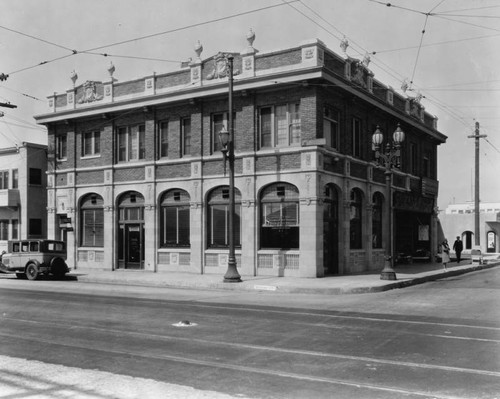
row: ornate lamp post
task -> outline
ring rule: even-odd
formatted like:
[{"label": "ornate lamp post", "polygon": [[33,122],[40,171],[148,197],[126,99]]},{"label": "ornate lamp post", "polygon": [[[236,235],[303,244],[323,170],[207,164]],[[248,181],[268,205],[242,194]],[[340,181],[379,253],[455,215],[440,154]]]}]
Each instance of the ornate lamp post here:
[{"label": "ornate lamp post", "polygon": [[389,234],[389,239],[387,244],[385,262],[384,267],[381,273],[380,279],[385,280],[396,280],[396,274],[394,269],[393,244],[394,235],[393,222],[392,186],[393,168],[400,168],[400,148],[405,136],[399,124],[393,134],[393,141],[391,145],[388,141],[384,153],[379,152],[384,138],[378,125],[372,136],[376,160],[382,163],[385,167],[385,176],[387,195],[387,230]]},{"label": "ornate lamp post", "polygon": [[227,58],[229,69],[229,81],[228,119],[229,131],[223,127],[219,134],[219,139],[222,147],[222,151],[224,158],[224,170],[227,159],[229,166],[229,238],[229,248],[228,267],[223,282],[242,282],[241,277],[237,271],[235,253],[235,230],[234,226],[235,204],[234,171],[234,140],[233,117],[233,108],[232,104],[233,90],[233,56],[229,55]]}]

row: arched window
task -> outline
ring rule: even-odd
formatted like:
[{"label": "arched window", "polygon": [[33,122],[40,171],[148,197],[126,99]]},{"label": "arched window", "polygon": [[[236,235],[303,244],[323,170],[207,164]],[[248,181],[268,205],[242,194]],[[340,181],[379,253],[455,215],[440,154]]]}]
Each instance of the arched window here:
[{"label": "arched window", "polygon": [[[229,186],[222,186],[211,191],[208,197],[208,216],[208,221],[207,226],[208,230],[207,239],[207,246],[210,248],[223,248],[229,246]],[[241,195],[239,190],[235,189],[235,204],[234,227],[234,246],[241,247],[241,225],[240,221],[241,209]]]},{"label": "arched window", "polygon": [[287,183],[276,183],[270,185],[263,189],[260,198],[261,229],[260,244],[260,248],[275,248],[284,249],[299,248],[299,194],[298,190],[294,185]]},{"label": "arched window", "polygon": [[350,209],[350,249],[362,249],[362,192],[358,189],[352,189],[350,199],[351,200]]},{"label": "arched window", "polygon": [[383,196],[379,193],[375,193],[373,196],[372,211],[372,248],[382,248],[382,231],[383,233],[382,224]]},{"label": "arched window", "polygon": [[88,194],[82,199],[80,207],[80,246],[87,247],[104,247],[104,220],[103,199],[100,195],[94,194]]},{"label": "arched window", "polygon": [[189,195],[186,191],[173,189],[163,194],[160,201],[160,247],[186,247],[190,245],[190,199]]}]

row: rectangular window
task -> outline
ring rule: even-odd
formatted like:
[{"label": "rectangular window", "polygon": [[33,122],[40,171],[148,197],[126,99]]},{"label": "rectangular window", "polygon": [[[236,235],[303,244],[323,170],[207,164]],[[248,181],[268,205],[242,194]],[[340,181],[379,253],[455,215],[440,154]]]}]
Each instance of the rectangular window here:
[{"label": "rectangular window", "polygon": [[181,156],[186,156],[191,155],[191,119],[189,118],[184,118],[182,119],[181,120]]},{"label": "rectangular window", "polygon": [[357,118],[353,118],[352,123],[352,155],[356,157],[360,157],[361,155],[361,120]]},{"label": "rectangular window", "polygon": [[42,185],[42,173],[41,169],[35,168],[29,168],[29,184],[32,185]]},{"label": "rectangular window", "polygon": [[104,209],[86,209],[82,211],[82,246],[97,247],[104,247]]},{"label": "rectangular window", "polygon": [[16,219],[12,220],[11,221],[12,230],[11,233],[12,234],[11,239],[18,239],[19,237],[19,231],[18,220],[14,220]]},{"label": "rectangular window", "polygon": [[222,147],[220,143],[219,136],[220,131],[224,128],[229,130],[227,119],[225,113],[221,113],[217,114],[212,114],[212,131],[213,153],[220,151]]},{"label": "rectangular window", "polygon": [[327,146],[339,150],[339,112],[331,107],[324,107],[323,128],[323,137],[325,138]]},{"label": "rectangular window", "polygon": [[93,132],[87,132],[83,134],[82,139],[82,156],[94,156],[100,154],[100,131],[95,131]]},{"label": "rectangular window", "polygon": [[178,206],[170,206],[162,207],[162,218],[161,222],[162,228],[162,232],[161,247],[165,247],[190,246],[190,210],[189,205],[180,205]]},{"label": "rectangular window", "polygon": [[118,162],[137,161],[135,160],[145,159],[145,125],[134,125],[136,126],[120,127],[117,131],[117,156]]},{"label": "rectangular window", "polygon": [[9,171],[7,170],[3,170],[5,171],[0,171],[0,189],[8,189],[9,187]]},{"label": "rectangular window", "polygon": [[56,155],[58,160],[65,160],[67,157],[67,136],[65,133],[64,135],[60,135],[56,136]]},{"label": "rectangular window", "polygon": [[19,176],[18,169],[13,169],[12,172],[12,188],[14,189],[18,189],[18,184]]},{"label": "rectangular window", "polygon": [[270,147],[279,147],[300,144],[301,136],[300,104],[286,104],[282,105],[263,107],[259,109],[259,119],[260,141],[261,148]]},{"label": "rectangular window", "polygon": [[417,148],[415,143],[411,143],[410,146],[410,169],[411,167],[410,173],[417,175],[418,173],[418,165]]},{"label": "rectangular window", "polygon": [[423,176],[426,177],[432,177],[430,176],[431,172],[430,165],[430,161],[428,157],[424,157],[423,160]]},{"label": "rectangular window", "polygon": [[42,234],[42,220],[40,219],[29,219],[29,236],[41,236]]},{"label": "rectangular window", "polygon": [[169,125],[168,121],[162,121],[158,123],[158,138],[159,158],[164,158],[168,157],[168,131]]},{"label": "rectangular window", "polygon": [[0,220],[0,240],[8,240],[8,229],[9,221],[7,220]]},{"label": "rectangular window", "polygon": [[[211,205],[209,209],[209,228],[208,247],[227,247],[229,244],[229,206],[225,204],[217,204],[215,205]],[[235,205],[234,222],[234,246],[241,247],[241,225],[240,223],[241,207],[240,203]]]}]

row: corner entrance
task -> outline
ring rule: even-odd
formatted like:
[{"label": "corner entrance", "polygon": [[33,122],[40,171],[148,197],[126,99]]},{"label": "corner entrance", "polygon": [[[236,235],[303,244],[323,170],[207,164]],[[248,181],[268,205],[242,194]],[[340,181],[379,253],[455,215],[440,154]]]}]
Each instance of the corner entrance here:
[{"label": "corner entrance", "polygon": [[117,269],[144,269],[144,199],[141,194],[134,192],[130,192],[124,194],[120,199],[118,207],[118,251],[117,258],[118,260]]}]

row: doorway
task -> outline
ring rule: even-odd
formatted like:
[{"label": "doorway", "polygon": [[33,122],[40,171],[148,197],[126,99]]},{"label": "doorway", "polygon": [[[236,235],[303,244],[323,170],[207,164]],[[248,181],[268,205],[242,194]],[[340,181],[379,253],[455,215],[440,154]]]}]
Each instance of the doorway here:
[{"label": "doorway", "polygon": [[323,207],[323,249],[324,275],[334,275],[339,273],[338,252],[339,245],[338,243],[339,237],[338,228],[339,230],[338,209],[338,192],[333,185],[327,185],[325,188],[325,195]]},{"label": "doorway", "polygon": [[144,226],[144,200],[140,193],[132,192],[123,195],[120,200],[118,210],[119,214],[118,221],[118,260],[117,269],[144,269],[144,245],[145,241]]}]

